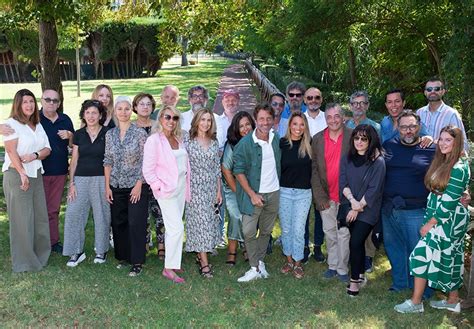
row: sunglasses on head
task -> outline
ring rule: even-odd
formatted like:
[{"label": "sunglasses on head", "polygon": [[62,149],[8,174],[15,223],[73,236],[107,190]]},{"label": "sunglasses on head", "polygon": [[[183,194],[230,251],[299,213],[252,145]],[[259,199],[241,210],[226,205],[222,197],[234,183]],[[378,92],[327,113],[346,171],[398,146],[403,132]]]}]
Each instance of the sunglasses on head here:
[{"label": "sunglasses on head", "polygon": [[168,121],[172,119],[175,122],[179,121],[180,117],[178,115],[172,116],[168,114],[164,114],[163,117],[166,121]]},{"label": "sunglasses on head", "polygon": [[288,96],[291,98],[296,97],[298,98],[302,96],[302,93],[288,93]]},{"label": "sunglasses on head", "polygon": [[425,91],[430,92],[435,91],[437,92],[443,89],[443,87],[437,86],[435,87],[427,87],[426,86]]},{"label": "sunglasses on head", "polygon": [[319,95],[315,95],[317,96],[306,96],[306,98],[308,101],[312,101],[313,99],[318,100],[322,99],[321,98],[321,96]]}]

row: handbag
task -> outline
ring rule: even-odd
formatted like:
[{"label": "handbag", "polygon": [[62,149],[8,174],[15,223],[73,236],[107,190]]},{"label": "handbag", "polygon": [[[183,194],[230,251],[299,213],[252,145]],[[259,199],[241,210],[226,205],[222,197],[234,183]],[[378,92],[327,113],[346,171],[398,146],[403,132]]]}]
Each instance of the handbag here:
[{"label": "handbag", "polygon": [[[347,223],[347,219],[346,219],[348,214],[351,209],[351,204],[346,198],[346,202],[342,202],[340,203],[336,217],[337,223],[337,229],[339,229],[343,227],[345,227],[349,228],[350,224],[351,223]],[[358,195],[364,186],[370,170],[372,168],[373,162],[372,162],[365,172],[359,191],[355,194],[353,194],[355,198]]]}]

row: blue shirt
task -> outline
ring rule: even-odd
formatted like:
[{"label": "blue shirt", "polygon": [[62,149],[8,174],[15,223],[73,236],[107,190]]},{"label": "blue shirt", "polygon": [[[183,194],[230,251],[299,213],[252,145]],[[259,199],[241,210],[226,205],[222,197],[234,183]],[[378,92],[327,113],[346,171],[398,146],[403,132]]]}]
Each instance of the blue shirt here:
[{"label": "blue shirt", "polygon": [[424,184],[424,178],[434,156],[435,150],[435,145],[426,148],[422,148],[418,145],[414,146],[409,146],[403,145],[398,137],[389,140],[383,143],[386,172],[384,190],[384,199],[392,199],[396,197],[402,198],[406,205],[400,208],[413,209],[424,208],[426,205],[426,199],[429,193]]},{"label": "blue shirt", "polygon": [[[390,116],[385,116],[382,120],[380,124],[381,134],[382,143],[393,138],[398,137],[399,137],[399,130],[394,128],[393,121]],[[421,127],[420,136],[427,136],[428,132],[425,125],[421,122]]]},{"label": "blue shirt", "polygon": [[44,115],[42,109],[40,112],[40,122],[46,132],[51,148],[51,153],[46,159],[42,160],[43,167],[45,172],[43,176],[49,176],[66,175],[68,172],[68,151],[69,139],[61,139],[58,134],[58,130],[67,130],[74,133],[74,129],[72,121],[66,114],[57,112],[58,118],[53,122]]},{"label": "blue shirt", "polygon": [[[288,125],[290,114],[291,116],[291,110],[289,105],[287,102],[284,109],[281,114],[281,118],[279,124],[278,131],[277,131],[279,135],[280,136],[284,137],[286,133]],[[301,112],[304,113],[307,111],[307,106],[303,103],[302,102],[301,108]]]},{"label": "blue shirt", "polygon": [[[374,127],[377,132],[379,135],[380,137],[380,124],[368,118],[363,119],[358,125],[364,124],[370,125],[370,126]],[[356,125],[354,120],[352,119],[351,119],[346,122],[346,126],[349,128],[354,129],[357,125]]]}]

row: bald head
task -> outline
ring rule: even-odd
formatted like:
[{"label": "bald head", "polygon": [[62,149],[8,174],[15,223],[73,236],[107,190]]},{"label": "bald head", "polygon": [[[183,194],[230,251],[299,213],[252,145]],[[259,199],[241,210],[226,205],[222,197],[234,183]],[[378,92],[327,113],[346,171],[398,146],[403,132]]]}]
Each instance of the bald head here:
[{"label": "bald head", "polygon": [[176,86],[172,85],[166,85],[163,89],[161,96],[161,101],[162,105],[167,105],[175,107],[179,100],[179,90]]},{"label": "bald head", "polygon": [[318,88],[312,87],[305,92],[304,97],[304,101],[307,106],[308,110],[312,112],[317,112],[320,108],[323,101],[322,95],[321,91]]},{"label": "bald head", "polygon": [[43,111],[45,115],[49,114],[53,114],[58,110],[60,103],[60,97],[58,93],[54,90],[50,89],[47,89],[43,91],[43,92],[41,100]]}]

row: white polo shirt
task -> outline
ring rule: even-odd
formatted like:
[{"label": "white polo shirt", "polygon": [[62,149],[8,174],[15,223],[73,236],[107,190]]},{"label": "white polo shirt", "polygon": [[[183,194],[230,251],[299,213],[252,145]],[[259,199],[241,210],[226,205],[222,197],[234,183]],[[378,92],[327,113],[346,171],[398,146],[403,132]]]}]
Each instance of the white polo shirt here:
[{"label": "white polo shirt", "polygon": [[310,110],[309,109],[304,113],[307,119],[310,132],[310,134],[312,137],[319,132],[323,130],[327,127],[327,125],[324,112],[320,110],[319,111],[318,115],[314,118],[312,118],[309,114]]},{"label": "white polo shirt", "polygon": [[[23,124],[12,118],[10,118],[4,122],[16,131],[15,133],[3,137],[3,141],[8,141],[18,139],[17,150],[18,155],[20,156],[37,152],[46,147],[51,149],[48,138],[41,124],[38,123],[35,130],[32,130],[27,124]],[[37,178],[37,173],[38,169],[41,169],[41,173],[45,173],[44,172],[41,160],[34,160],[30,162],[22,164],[28,177]],[[5,160],[1,170],[4,172],[8,170],[12,162],[7,152],[5,152]]]},{"label": "white polo shirt", "polygon": [[276,163],[274,154],[272,146],[272,141],[274,137],[274,134],[271,130],[269,133],[269,138],[268,142],[257,138],[255,129],[252,135],[253,141],[261,146],[262,150],[262,160],[260,182],[259,193],[269,193],[274,192],[279,190],[280,186],[276,167]]}]

